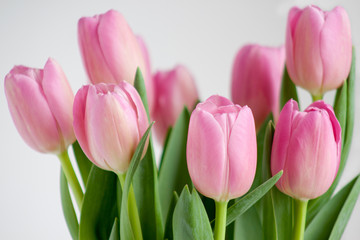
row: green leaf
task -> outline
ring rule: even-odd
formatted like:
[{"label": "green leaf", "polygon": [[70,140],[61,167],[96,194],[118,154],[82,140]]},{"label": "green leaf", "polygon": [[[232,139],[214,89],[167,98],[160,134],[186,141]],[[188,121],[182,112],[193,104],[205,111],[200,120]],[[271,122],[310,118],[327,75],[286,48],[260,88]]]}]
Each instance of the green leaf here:
[{"label": "green leaf", "polygon": [[[272,191],[271,189],[264,197],[261,202],[263,207],[262,206],[263,212],[263,227],[264,239],[270,240],[272,239],[277,240],[277,231],[275,213],[273,202]],[[263,175],[263,182],[271,177],[271,168],[270,164],[272,147],[274,132],[275,131],[273,123],[269,122],[266,130],[264,143],[263,158],[263,164],[262,168],[263,172],[262,177]]]},{"label": "green leaf", "polygon": [[150,119],[148,102],[147,98],[146,89],[143,76],[141,71],[139,67],[138,67],[136,71],[134,83],[134,86],[139,94],[142,101],[148,117],[148,119]]},{"label": "green leaf", "polygon": [[168,214],[166,222],[165,230],[164,239],[172,240],[173,238],[173,233],[172,222],[174,210],[179,198],[178,194],[175,192],[173,192],[173,197],[170,205]]},{"label": "green leaf", "polygon": [[71,235],[74,240],[78,239],[79,226],[77,218],[71,198],[66,178],[61,167],[60,178],[60,185],[61,199],[62,207],[64,215],[69,231]]},{"label": "green leaf", "polygon": [[234,239],[240,239],[238,240],[247,239],[254,239],[258,240],[263,239],[263,231],[262,226],[258,213],[254,207],[250,207],[249,209],[228,226],[231,226],[231,224],[235,224],[234,228]]},{"label": "green leaf", "polygon": [[238,201],[235,204],[228,208],[227,215],[227,220],[226,224],[228,225],[234,221],[239,216],[245,212],[252,206],[268,192],[275,184],[279,179],[281,176],[283,172],[281,171],[275,175],[271,178],[255,189],[249,193],[247,194]]},{"label": "green leaf", "polygon": [[119,223],[118,218],[115,218],[113,226],[111,232],[109,239],[110,240],[120,240],[120,234]]},{"label": "green leaf", "polygon": [[79,235],[79,239],[89,240],[94,239],[108,239],[110,235],[115,217],[117,217],[117,199],[116,195],[117,191],[117,175],[112,172],[103,170],[94,165],[92,166],[89,177],[82,207],[81,212]]},{"label": "green leaf", "polygon": [[76,161],[85,187],[86,189],[86,183],[87,185],[88,178],[91,168],[93,165],[92,163],[87,157],[82,150],[77,140],[72,145]]},{"label": "green leaf", "polygon": [[338,119],[341,126],[342,132],[342,146],[341,159],[337,175],[333,183],[327,192],[318,198],[310,201],[309,203],[308,210],[307,224],[309,224],[324,204],[330,199],[338,184],[340,180],[346,164],[349,153],[352,140],[353,131],[354,123],[354,113],[355,109],[354,106],[355,86],[354,88],[355,80],[355,68],[356,62],[355,53],[355,49],[353,46],[352,59],[352,63],[349,75],[347,79],[341,87],[337,90],[334,105],[334,111]]},{"label": "green leaf", "polygon": [[131,226],[128,211],[128,204],[129,190],[136,170],[140,162],[143,151],[153,123],[152,122],[142,137],[139,143],[131,160],[130,165],[127,172],[124,185],[122,191],[121,213],[120,220],[121,224],[120,225],[120,229],[121,239],[134,239],[134,235],[133,230]]},{"label": "green leaf", "polygon": [[180,192],[187,183],[190,187],[192,184],[188,171],[187,167],[186,154],[186,148],[188,129],[190,115],[187,109],[185,108],[178,118],[176,123],[170,134],[166,149],[165,150],[163,159],[162,166],[159,173],[159,187],[162,210],[163,219],[166,219],[167,214],[170,204],[172,197],[173,191]]},{"label": "green leaf", "polygon": [[[299,104],[298,97],[296,87],[292,81],[291,80],[287,70],[287,68],[285,65],[283,76],[280,94],[280,110],[281,110],[288,100],[292,99],[298,102]],[[299,107],[300,109],[300,104]]]},{"label": "green leaf", "polygon": [[172,127],[168,127],[170,128],[168,129],[164,144],[163,149],[163,151],[161,155],[159,167],[159,171],[160,173],[161,169],[164,157],[168,144],[170,136],[172,131]]},{"label": "green leaf", "polygon": [[149,143],[146,155],[144,157],[141,161],[134,176],[133,181],[133,185],[138,209],[140,220],[141,218],[141,226],[143,235],[150,239],[163,239],[164,229],[162,218],[159,194],[158,185],[158,175],[155,160],[152,141],[150,138]]},{"label": "green leaf", "polygon": [[277,232],[278,236],[278,240],[285,240],[292,239],[293,217],[293,199],[279,191],[275,186],[271,191],[274,208],[276,225],[278,230]]},{"label": "green leaf", "polygon": [[183,190],[177,203],[174,210],[173,217],[173,226],[174,240],[178,239],[182,240],[186,239],[188,240],[192,239],[196,240],[201,239],[213,239],[212,229],[211,228],[207,214],[200,198],[194,187],[191,195],[188,186],[186,185]]},{"label": "green leaf", "polygon": [[359,175],[355,178],[337,193],[331,200],[327,202],[315,217],[311,223],[307,227],[305,233],[305,239],[309,240],[336,239],[340,239],[342,234],[349,219],[360,192],[360,177]]}]

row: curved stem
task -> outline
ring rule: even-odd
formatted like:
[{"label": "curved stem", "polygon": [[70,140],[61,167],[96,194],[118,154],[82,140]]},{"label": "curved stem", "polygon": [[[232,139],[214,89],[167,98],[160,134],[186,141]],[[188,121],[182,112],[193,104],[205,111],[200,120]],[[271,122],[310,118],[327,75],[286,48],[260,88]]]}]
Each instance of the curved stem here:
[{"label": "curved stem", "polygon": [[312,95],[312,101],[314,102],[318,100],[322,100],[323,99],[323,95]]},{"label": "curved stem", "polygon": [[226,224],[227,206],[228,202],[219,202],[215,201],[216,211],[215,221],[214,240],[225,240]]},{"label": "curved stem", "polygon": [[63,171],[66,177],[68,183],[71,189],[76,201],[79,208],[79,210],[81,210],[83,199],[84,194],[75,173],[71,163],[69,157],[67,150],[65,150],[65,151],[58,155],[59,160],[60,160]]},{"label": "curved stem", "polygon": [[[128,198],[128,202],[127,207],[128,205],[128,210],[130,221],[133,231],[135,239],[140,240],[142,240],[142,233],[140,221],[137,207],[136,202],[134,191],[132,185],[130,185],[129,193]],[[122,189],[123,189],[125,181],[126,173],[124,174],[118,174],[118,176]]]},{"label": "curved stem", "polygon": [[304,201],[296,199],[294,200],[295,206],[295,222],[293,234],[293,239],[296,240],[303,240],[304,238],[304,234],[306,219],[306,215],[308,200]]}]

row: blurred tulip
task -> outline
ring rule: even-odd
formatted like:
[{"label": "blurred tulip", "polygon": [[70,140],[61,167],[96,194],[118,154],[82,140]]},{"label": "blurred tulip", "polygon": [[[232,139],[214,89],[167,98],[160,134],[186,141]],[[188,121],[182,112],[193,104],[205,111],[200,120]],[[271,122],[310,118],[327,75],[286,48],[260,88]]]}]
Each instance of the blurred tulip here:
[{"label": "blurred tulip", "polygon": [[347,13],[342,7],[335,7],[332,11],[326,12],[315,6],[309,6],[303,9],[300,9],[296,7],[292,8],[289,13],[286,34],[286,65],[290,76],[293,82],[309,91],[314,97],[321,97],[327,91],[340,87],[349,74],[352,56],[352,45],[350,23]]},{"label": "blurred tulip", "polygon": [[285,48],[282,46],[277,48],[269,47],[265,47],[258,45],[245,45],[238,53],[235,59],[233,67],[231,92],[234,103],[241,105],[247,105],[252,109],[254,116],[257,130],[268,116],[272,111],[275,121],[277,121],[279,114],[279,97],[281,84],[285,61]]},{"label": "blurred tulip", "polygon": [[82,87],[76,94],[74,104],[74,131],[80,145],[84,152],[92,162],[100,168],[122,174],[127,171],[130,161],[141,138],[148,126],[148,119],[140,97],[134,87],[127,82],[123,81],[118,84],[106,84],[102,83],[95,85],[87,85]]},{"label": "blurred tulip", "polygon": [[251,109],[246,106],[242,107],[235,105],[229,100],[223,97],[214,95],[209,98],[203,103],[198,104],[191,116],[189,127],[187,147],[187,163],[190,176],[197,190],[206,196],[220,202],[225,202],[231,199],[237,198],[245,194],[251,187],[255,174],[257,159],[257,153],[256,134],[254,120]]},{"label": "blurred tulip", "polygon": [[9,109],[16,127],[22,137],[29,146],[39,152],[59,154],[65,151],[69,145],[75,141],[75,137],[72,124],[73,119],[72,112],[74,97],[73,93],[65,75],[59,64],[50,58],[46,63],[43,69],[36,69],[23,66],[15,66],[5,78],[5,93],[7,98]]},{"label": "blurred tulip", "polygon": [[156,135],[160,142],[163,143],[165,139],[168,129],[173,126],[185,106],[191,111],[192,111],[198,99],[197,89],[193,78],[185,66],[178,65],[173,69],[169,71],[159,71],[154,75],[155,99],[155,105],[153,115],[153,120],[156,122],[154,126]]},{"label": "blurred tulip", "polygon": [[272,149],[271,164],[272,173],[274,174],[283,169],[283,175],[276,184],[280,191],[296,199],[305,200],[317,198],[326,192],[331,185],[336,176],[340,162],[341,148],[341,128],[331,106],[321,101],[317,101],[310,105],[304,112],[300,112],[296,101],[289,100],[284,107],[280,114],[279,120],[276,126]]},{"label": "blurred tulip", "polygon": [[138,40],[122,15],[118,12],[114,10],[110,10],[104,14],[97,15],[93,17],[84,17],[79,20],[78,25],[78,36],[81,53],[84,64],[91,83],[95,84],[100,83],[119,83],[124,80],[133,84],[137,67],[141,67],[140,68],[144,77],[150,110],[152,109],[153,101],[153,89],[150,69],[147,69],[149,65],[146,61],[143,52],[145,45],[139,46]]}]

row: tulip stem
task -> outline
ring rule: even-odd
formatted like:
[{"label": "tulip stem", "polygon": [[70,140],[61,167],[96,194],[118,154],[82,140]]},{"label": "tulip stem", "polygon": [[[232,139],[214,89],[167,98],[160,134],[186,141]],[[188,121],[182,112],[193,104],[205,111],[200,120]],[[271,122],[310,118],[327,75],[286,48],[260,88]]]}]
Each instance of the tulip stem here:
[{"label": "tulip stem", "polygon": [[[133,230],[134,236],[136,240],[142,240],[142,233],[137,206],[135,197],[134,190],[131,183],[128,197],[128,212],[131,225]],[[124,174],[118,174],[118,178],[119,178],[122,189],[124,188],[126,173]]]},{"label": "tulip stem", "polygon": [[215,201],[216,211],[215,221],[214,240],[225,240],[226,224],[227,207],[228,201],[222,202]]},{"label": "tulip stem", "polygon": [[68,183],[71,189],[76,201],[80,211],[81,209],[84,195],[81,187],[70,160],[67,150],[65,150],[65,151],[59,154],[58,157],[61,163],[62,169],[66,177]]},{"label": "tulip stem", "polygon": [[314,102],[320,100],[324,99],[323,98],[323,95],[312,95],[312,101]]},{"label": "tulip stem", "polygon": [[293,235],[293,239],[296,240],[303,240],[304,238],[304,233],[306,220],[306,216],[308,200],[305,201],[296,199],[294,200],[295,204],[295,221]]}]

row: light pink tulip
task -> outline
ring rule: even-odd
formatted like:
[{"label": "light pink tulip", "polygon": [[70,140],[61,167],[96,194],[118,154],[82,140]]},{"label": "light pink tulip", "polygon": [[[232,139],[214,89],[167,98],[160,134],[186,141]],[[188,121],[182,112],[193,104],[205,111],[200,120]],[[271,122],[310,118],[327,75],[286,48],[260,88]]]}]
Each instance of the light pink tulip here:
[{"label": "light pink tulip", "polygon": [[87,85],[82,87],[76,94],[74,104],[74,131],[80,145],[84,152],[91,161],[100,168],[118,173],[122,173],[126,172],[136,148],[141,138],[148,126],[148,121],[146,113],[140,97],[134,87],[127,82],[123,81],[118,84],[106,84],[102,83],[94,85]]},{"label": "light pink tulip", "polygon": [[153,118],[156,123],[154,126],[156,135],[160,142],[163,143],[165,139],[168,129],[174,125],[185,106],[191,111],[192,111],[198,99],[197,89],[193,78],[188,70],[183,66],[179,65],[169,71],[159,71],[154,75],[155,99],[155,105],[153,114]]},{"label": "light pink tulip", "polygon": [[75,137],[72,124],[73,119],[72,112],[74,97],[73,93],[65,75],[59,64],[52,59],[48,59],[43,69],[36,69],[23,66],[15,66],[5,78],[5,93],[7,98],[9,109],[16,127],[22,137],[30,147],[40,152],[60,154],[67,149],[67,147],[75,141]]},{"label": "light pink tulip", "polygon": [[325,92],[340,87],[349,74],[352,56],[352,45],[350,23],[347,13],[342,7],[335,7],[332,11],[326,12],[315,6],[309,6],[303,9],[295,7],[289,11],[286,33],[286,63],[289,75],[294,83],[306,89],[314,96],[321,96]]},{"label": "light pink tulip", "polygon": [[110,10],[104,14],[97,15],[93,17],[84,17],[79,20],[78,25],[78,36],[81,53],[84,64],[91,83],[95,84],[100,83],[118,83],[124,80],[133,84],[137,67],[141,69],[146,85],[149,107],[152,108],[153,103],[153,89],[150,70],[146,61],[142,48],[146,46],[139,46],[139,42],[124,18],[120,13],[114,10]]},{"label": "light pink tulip", "polygon": [[234,103],[241,105],[247,105],[252,109],[254,116],[257,129],[261,128],[261,125],[271,111],[276,121],[279,115],[279,97],[285,61],[285,49],[283,46],[278,48],[266,47],[254,44],[255,45],[247,45],[240,49],[235,59],[233,67],[231,92]]},{"label": "light pink tulip", "polygon": [[209,98],[203,103],[198,104],[191,116],[189,127],[187,147],[187,163],[190,176],[197,190],[206,196],[218,201],[227,201],[242,196],[248,191],[252,184],[255,174],[257,158],[257,150],[255,124],[251,109],[246,106],[242,107],[234,104],[229,100],[223,97],[214,95]]},{"label": "light pink tulip", "polygon": [[280,114],[279,120],[276,126],[272,149],[271,164],[272,174],[276,174],[278,171],[283,170],[283,175],[276,184],[280,191],[294,198],[304,200],[317,198],[326,192],[331,185],[336,176],[340,162],[341,150],[341,128],[331,106],[321,101],[317,101],[310,105],[304,112],[300,112],[296,101],[290,99],[284,107]]}]

